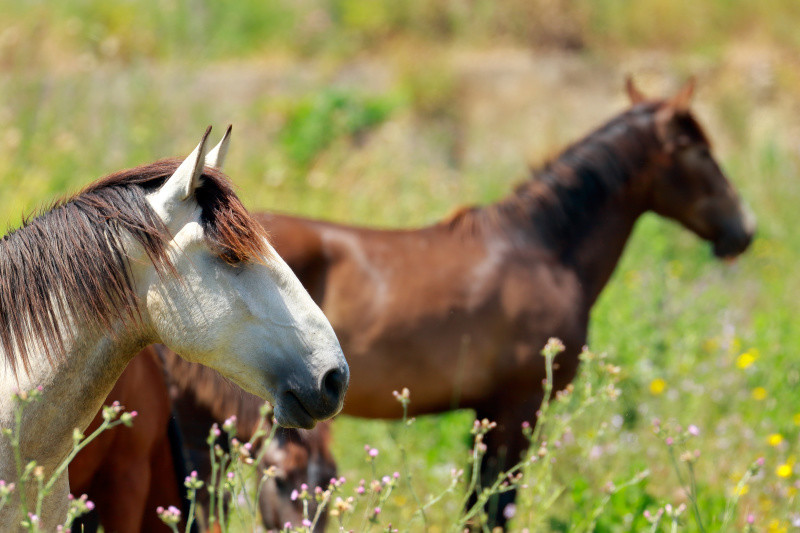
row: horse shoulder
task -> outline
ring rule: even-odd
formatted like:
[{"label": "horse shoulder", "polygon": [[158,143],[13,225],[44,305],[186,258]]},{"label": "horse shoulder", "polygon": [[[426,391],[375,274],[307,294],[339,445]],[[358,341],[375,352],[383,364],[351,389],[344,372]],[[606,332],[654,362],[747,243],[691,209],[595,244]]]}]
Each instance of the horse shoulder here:
[{"label": "horse shoulder", "polygon": [[520,334],[543,344],[551,336],[576,338],[585,327],[588,315],[585,313],[580,282],[575,272],[545,253],[528,252],[513,255],[507,261],[500,296],[503,311]]}]

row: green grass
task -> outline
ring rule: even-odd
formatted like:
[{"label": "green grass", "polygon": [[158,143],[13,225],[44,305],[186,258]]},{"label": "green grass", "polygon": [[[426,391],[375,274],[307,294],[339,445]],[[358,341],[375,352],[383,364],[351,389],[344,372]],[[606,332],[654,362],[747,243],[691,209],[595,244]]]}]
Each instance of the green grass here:
[{"label": "green grass", "polygon": [[[234,8],[201,1],[114,3],[85,1],[53,5],[0,1],[0,206],[4,226],[16,226],[24,213],[120,168],[190,151],[209,122],[220,130],[231,121],[235,127],[228,168],[247,205],[376,226],[412,226],[439,219],[459,204],[496,201],[523,175],[526,154],[541,162],[545,147],[561,147],[619,109],[622,76],[630,69],[616,57],[650,58],[640,47],[671,51],[655,78],[701,69],[699,107],[724,167],[759,217],[759,235],[751,251],[732,266],[714,260],[706,245],[685,230],[650,214],[642,219],[611,282],[593,311],[589,343],[622,368],[621,399],[571,428],[578,442],[560,452],[550,478],[536,481],[561,494],[541,519],[548,529],[570,531],[599,504],[609,481],[620,483],[648,468],[650,477],[610,496],[596,531],[626,531],[645,527],[642,511],[685,502],[663,441],[651,431],[652,417],[702,429],[691,445],[702,453],[696,464],[699,504],[709,530],[719,526],[728,496],[756,457],[766,457],[764,473],[750,481],[739,505],[736,528],[753,512],[759,529],[778,531],[796,517],[798,471],[785,478],[776,473],[781,464],[795,465],[800,439],[798,420],[800,277],[793,274],[800,259],[800,155],[798,151],[800,75],[792,63],[723,61],[741,35],[778,54],[798,49],[796,1],[715,2],[510,2],[503,10],[488,2],[406,2],[243,2]],[[365,444],[381,449],[377,464],[382,474],[400,469],[399,443],[407,445],[416,493],[433,495],[447,488],[451,469],[467,466],[472,413],[458,412],[418,419],[405,434],[399,424],[342,417],[334,427],[334,448],[342,473],[352,481],[372,477],[362,449]],[[590,48],[557,81],[501,71],[485,79],[463,74],[446,50],[469,52],[498,45],[531,45],[529,6],[550,10]],[[412,495],[401,486],[385,506],[382,519],[403,525],[413,510]],[[451,494],[430,511],[431,531],[444,531],[459,508],[460,494]],[[768,68],[768,92],[752,81],[754,68]],[[759,356],[747,369],[736,366],[740,354],[755,350]],[[378,67],[364,67],[361,55],[377,58]],[[695,530],[689,514],[683,514],[681,526]],[[522,85],[528,101],[508,89]],[[784,439],[773,447],[767,439],[775,433]],[[650,387],[663,379],[664,391]]]}]

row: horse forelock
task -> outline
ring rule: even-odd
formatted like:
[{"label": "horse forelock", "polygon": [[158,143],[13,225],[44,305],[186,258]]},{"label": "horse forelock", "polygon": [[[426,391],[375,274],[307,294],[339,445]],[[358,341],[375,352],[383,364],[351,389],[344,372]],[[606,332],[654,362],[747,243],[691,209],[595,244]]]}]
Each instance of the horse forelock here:
[{"label": "horse forelock", "polygon": [[[181,161],[169,159],[112,174],[92,184],[74,196],[59,200],[33,217],[24,218],[23,225],[0,239],[0,348],[15,377],[20,363],[26,372],[30,372],[30,357],[36,351],[42,351],[50,362],[63,356],[69,318],[88,319],[89,323],[110,332],[118,318],[140,320],[124,238],[125,231],[139,243],[160,274],[176,274],[165,250],[171,237],[167,228],[146,200],[146,194],[160,186],[176,169]],[[244,208],[226,177],[214,169],[206,168],[195,196],[201,211],[201,222],[209,243],[230,263],[261,258],[269,254],[265,233]]]}]

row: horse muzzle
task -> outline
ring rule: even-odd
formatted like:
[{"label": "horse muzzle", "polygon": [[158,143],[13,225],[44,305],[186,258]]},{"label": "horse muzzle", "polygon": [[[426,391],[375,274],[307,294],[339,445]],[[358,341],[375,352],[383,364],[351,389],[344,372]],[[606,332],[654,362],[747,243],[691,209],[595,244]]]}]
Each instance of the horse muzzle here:
[{"label": "horse muzzle", "polygon": [[275,416],[278,424],[284,427],[292,427],[308,429],[313,428],[317,421],[329,419],[341,411],[349,382],[349,367],[344,363],[325,372],[322,377],[314,387],[298,387],[284,390],[275,399]]}]

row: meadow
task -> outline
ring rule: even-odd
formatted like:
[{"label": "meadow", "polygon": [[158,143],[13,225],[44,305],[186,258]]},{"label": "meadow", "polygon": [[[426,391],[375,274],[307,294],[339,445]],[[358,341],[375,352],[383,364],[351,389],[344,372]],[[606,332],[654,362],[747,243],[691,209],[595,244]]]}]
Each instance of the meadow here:
[{"label": "meadow", "polygon": [[[662,0],[571,2],[561,0],[511,1],[501,7],[490,1],[239,1],[235,5],[187,0],[112,3],[86,0],[57,4],[0,0],[0,208],[3,229],[17,226],[26,213],[119,168],[189,152],[207,125],[235,125],[227,169],[249,209],[284,211],[345,222],[386,227],[423,225],[440,219],[462,204],[489,203],[502,197],[534,167],[626,107],[623,78],[631,73],[649,95],[669,95],[691,74],[699,79],[694,109],[714,143],[715,156],[758,218],[758,235],[751,249],[733,265],[714,260],[706,243],[672,223],[648,214],[638,225],[619,267],[592,313],[591,352],[607,356],[581,371],[575,390],[601,379],[596,372],[608,363],[618,367],[616,400],[560,403],[548,427],[547,465],[529,466],[512,529],[538,531],[721,530],[787,531],[800,526],[800,400],[799,278],[794,272],[800,256],[800,61],[800,4],[792,0],[687,2]],[[334,425],[334,450],[350,496],[360,481],[403,473],[373,521],[352,515],[347,528],[450,531],[460,510],[466,482],[452,484],[452,470],[467,469],[473,441],[471,412],[421,417],[409,424],[340,417]],[[415,499],[445,493],[421,518]],[[362,501],[358,512],[368,515],[376,502]]]}]

